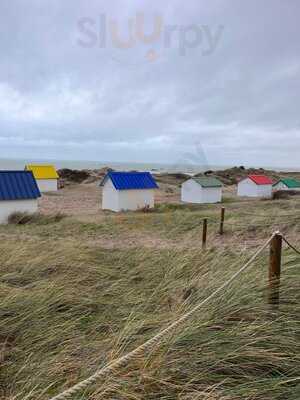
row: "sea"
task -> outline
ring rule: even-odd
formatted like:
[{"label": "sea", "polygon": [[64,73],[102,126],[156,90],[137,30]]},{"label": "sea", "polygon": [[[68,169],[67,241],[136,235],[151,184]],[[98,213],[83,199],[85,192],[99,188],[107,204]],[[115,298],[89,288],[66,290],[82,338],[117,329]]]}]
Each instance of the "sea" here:
[{"label": "sea", "polygon": [[109,167],[115,170],[123,170],[127,171],[131,170],[142,171],[149,171],[157,173],[162,173],[181,172],[192,175],[196,173],[205,171],[209,169],[222,169],[227,167],[225,166],[215,166],[213,167],[205,165],[183,164],[170,164],[154,163],[122,162],[99,161],[67,160],[39,159],[8,159],[0,158],[0,170],[23,170],[26,164],[54,164],[57,169],[67,168],[80,170],[85,169],[100,169],[105,167]]},{"label": "sea", "polygon": [[[57,169],[67,168],[80,170],[85,169],[100,169],[105,167],[109,167],[115,170],[123,170],[128,171],[132,170],[141,171],[148,171],[156,173],[174,173],[179,172],[191,175],[209,170],[217,171],[232,167],[227,165],[207,165],[185,164],[142,163],[134,162],[116,162],[104,161],[64,160],[42,159],[10,159],[0,158],[0,170],[23,170],[26,164],[54,164]],[[292,171],[299,172],[300,168],[263,167],[266,169],[272,169],[278,171]]]}]

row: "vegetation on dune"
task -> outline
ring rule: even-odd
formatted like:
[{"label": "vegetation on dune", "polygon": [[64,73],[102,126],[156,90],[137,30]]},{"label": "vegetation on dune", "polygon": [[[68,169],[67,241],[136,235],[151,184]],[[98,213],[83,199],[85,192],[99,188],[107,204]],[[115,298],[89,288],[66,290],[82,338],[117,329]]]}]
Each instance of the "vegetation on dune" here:
[{"label": "vegetation on dune", "polygon": [[[219,179],[226,185],[233,185],[243,178],[250,174],[263,174],[271,177],[275,182],[281,178],[292,177],[290,178],[300,179],[300,175],[299,172],[279,172],[262,168],[247,168],[243,166],[237,166],[221,170],[209,170],[196,174],[196,176],[208,176],[212,175],[215,176]],[[105,167],[97,170],[86,169],[80,170],[62,169],[58,171],[59,176],[67,183],[95,182],[101,180],[109,170],[113,170],[109,167]],[[152,172],[156,180],[160,184],[165,184],[179,186],[191,176],[187,174],[178,172],[176,173],[168,173],[164,172],[158,173]]]},{"label": "vegetation on dune", "polygon": [[[246,210],[244,205],[229,204],[226,216],[226,233],[222,239],[216,236],[219,206],[197,207],[162,207],[153,213],[127,213],[119,215],[108,214],[100,223],[84,223],[67,218],[53,221],[48,225],[36,220],[24,225],[14,224],[0,228],[1,241],[0,286],[0,331],[1,353],[0,390],[2,399],[47,399],[87,377],[102,365],[135,348],[210,294],[235,272],[250,256],[249,245],[237,246],[243,239],[255,238],[256,243],[268,237],[276,221],[286,220],[284,228],[296,243],[299,232],[298,203],[291,199],[287,210],[285,201],[249,203]],[[266,296],[268,255],[267,251],[220,296],[214,299],[163,343],[84,392],[77,395],[73,399],[205,399],[298,400],[300,396],[300,321],[300,256],[285,248],[283,256],[283,266],[280,309],[276,310],[267,305]],[[121,246],[132,233],[147,238],[153,234],[166,241],[165,247],[127,247]],[[205,216],[210,216],[211,230],[207,252],[200,249],[201,220]],[[99,237],[109,237],[113,248],[106,248],[96,242]],[[195,240],[182,251],[179,244],[188,238]],[[170,237],[178,244],[178,248],[168,246]],[[251,224],[256,229],[252,232],[245,228]],[[231,230],[234,223],[238,232]]]},{"label": "vegetation on dune", "polygon": [[298,196],[300,195],[300,191],[294,190],[278,190],[273,193],[272,197],[274,200],[283,199],[288,199],[292,196]]},{"label": "vegetation on dune", "polygon": [[22,225],[35,223],[36,224],[48,224],[58,222],[65,218],[65,215],[61,213],[58,213],[50,215],[45,215],[38,213],[37,213],[15,212],[10,215],[8,219],[8,223],[11,224]]}]

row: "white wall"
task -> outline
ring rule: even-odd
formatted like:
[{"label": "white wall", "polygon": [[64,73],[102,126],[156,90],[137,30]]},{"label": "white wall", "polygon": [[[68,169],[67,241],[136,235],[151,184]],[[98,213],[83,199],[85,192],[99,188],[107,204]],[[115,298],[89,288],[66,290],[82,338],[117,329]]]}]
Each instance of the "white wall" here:
[{"label": "white wall", "polygon": [[208,203],[216,203],[222,201],[222,187],[214,188],[204,188],[192,179],[190,179],[182,184],[181,193],[181,199],[183,202],[194,203],[201,203],[199,204]]},{"label": "white wall", "polygon": [[107,179],[104,185],[102,193],[102,209],[106,210],[119,211],[119,199],[118,192],[114,187],[110,179]]},{"label": "white wall", "polygon": [[275,185],[273,186],[273,190],[288,190],[287,186],[284,184],[282,184],[284,183],[280,181]]},{"label": "white wall", "polygon": [[0,201],[0,224],[7,223],[9,215],[15,212],[22,212],[33,213],[37,212],[38,208],[38,203],[37,199],[31,199],[27,200],[18,200],[4,201]]},{"label": "white wall", "polygon": [[256,188],[257,186],[251,179],[247,178],[238,183],[237,191],[237,195],[240,196],[257,197],[257,192]]},{"label": "white wall", "polygon": [[222,201],[222,188],[220,187],[216,187],[218,188],[203,188],[202,191],[203,194],[202,199],[203,203],[217,203]]},{"label": "white wall", "polygon": [[141,209],[145,207],[154,208],[154,189],[133,190],[124,190],[118,191],[119,199],[119,210],[134,210]]},{"label": "white wall", "polygon": [[58,180],[56,179],[36,179],[40,192],[46,192],[57,191],[58,189]]},{"label": "white wall", "polygon": [[154,205],[154,190],[150,189],[136,190],[116,190],[110,179],[107,179],[104,185],[102,195],[102,209],[111,210],[116,212],[123,211],[131,210],[135,210],[143,208],[147,206],[153,209]]},{"label": "white wall", "polygon": [[202,195],[202,187],[198,184],[192,179],[188,179],[190,180],[186,181],[182,184],[181,191],[181,201],[185,202],[194,203],[201,203]]},{"label": "white wall", "polygon": [[250,178],[247,178],[238,183],[238,184],[237,196],[254,197],[271,198],[272,194],[272,185],[258,185],[253,182]]},{"label": "white wall", "polygon": [[267,198],[271,198],[272,196],[273,187],[271,183],[270,185],[257,185],[257,189],[258,197]]}]

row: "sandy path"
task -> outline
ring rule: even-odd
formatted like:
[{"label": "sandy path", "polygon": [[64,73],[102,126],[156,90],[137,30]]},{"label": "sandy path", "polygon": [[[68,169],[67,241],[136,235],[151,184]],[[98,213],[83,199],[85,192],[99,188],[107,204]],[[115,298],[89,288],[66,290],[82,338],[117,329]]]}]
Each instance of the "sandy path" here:
[{"label": "sandy path", "polygon": [[[59,190],[58,192],[49,193],[45,193],[39,201],[39,209],[41,213],[52,214],[60,212],[70,216],[74,216],[79,218],[82,220],[86,215],[89,220],[91,216],[100,216],[104,214],[101,208],[102,190],[95,182],[90,184],[71,185]],[[167,202],[180,202],[179,191],[172,193],[167,193],[162,187],[162,190],[158,190],[155,195],[155,199],[156,203]]]},{"label": "sandy path", "polygon": [[41,213],[50,214],[60,212],[71,216],[82,215],[94,215],[101,212],[101,189],[94,184],[86,184],[82,185],[75,185],[64,188],[54,193],[49,193],[43,194],[42,198],[39,201],[39,208]]}]

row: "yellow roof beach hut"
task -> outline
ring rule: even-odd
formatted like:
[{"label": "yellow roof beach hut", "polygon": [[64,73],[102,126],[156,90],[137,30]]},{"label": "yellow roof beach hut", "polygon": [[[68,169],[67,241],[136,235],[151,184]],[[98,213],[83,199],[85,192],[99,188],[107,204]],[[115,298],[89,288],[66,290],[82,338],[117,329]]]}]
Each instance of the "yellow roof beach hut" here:
[{"label": "yellow roof beach hut", "polygon": [[25,170],[33,171],[32,172],[37,182],[40,192],[46,192],[57,191],[58,189],[58,181],[59,177],[57,172],[54,166],[52,165],[43,165],[29,164],[25,166]]}]

